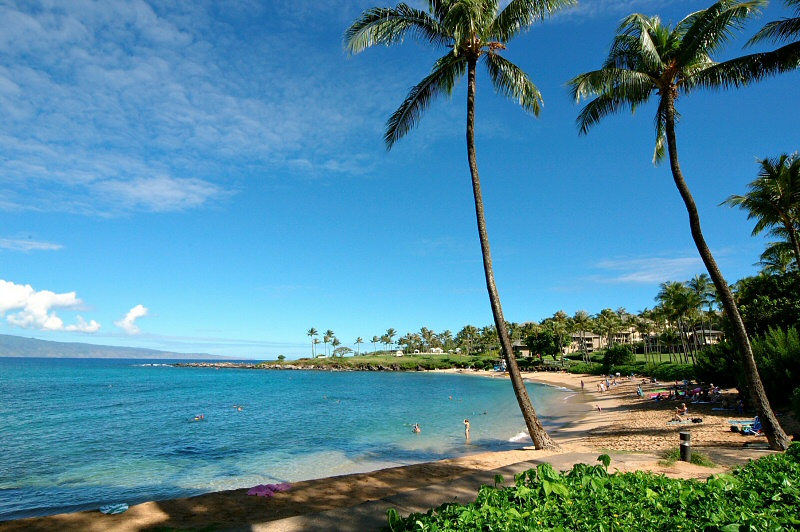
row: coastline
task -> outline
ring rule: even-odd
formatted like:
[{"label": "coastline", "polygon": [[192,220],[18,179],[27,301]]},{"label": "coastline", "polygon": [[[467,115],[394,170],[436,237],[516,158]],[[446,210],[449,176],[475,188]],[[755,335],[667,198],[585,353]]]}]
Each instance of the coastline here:
[{"label": "coastline", "polygon": [[[561,427],[550,432],[560,447],[560,451],[541,451],[526,447],[516,450],[490,452],[434,462],[384,469],[372,472],[296,482],[289,491],[277,493],[273,498],[246,496],[246,489],[215,492],[189,498],[138,504],[119,515],[106,515],[92,511],[0,522],[0,532],[31,530],[95,531],[108,530],[127,532],[163,527],[180,529],[253,530],[256,524],[266,525],[281,519],[339,509],[343,511],[361,504],[451,481],[476,473],[536,459],[557,459],[567,453],[592,453],[619,452],[628,455],[625,461],[612,460],[611,470],[645,469],[673,476],[703,478],[772,452],[763,448],[764,438],[745,437],[730,431],[727,422],[732,413],[712,411],[711,405],[691,405],[705,421],[696,425],[672,426],[665,424],[675,403],[660,404],[635,396],[637,380],[624,380],[603,395],[595,390],[600,377],[551,372],[524,372],[525,380],[569,389],[575,392],[564,399],[570,404]],[[721,467],[707,468],[679,462],[670,466],[660,464],[654,451],[678,447],[678,431],[691,429],[694,448],[706,454]],[[507,379],[503,374],[462,370],[439,370],[468,375]],[[757,445],[742,447],[751,441]],[[581,392],[580,380],[586,384]]]}]

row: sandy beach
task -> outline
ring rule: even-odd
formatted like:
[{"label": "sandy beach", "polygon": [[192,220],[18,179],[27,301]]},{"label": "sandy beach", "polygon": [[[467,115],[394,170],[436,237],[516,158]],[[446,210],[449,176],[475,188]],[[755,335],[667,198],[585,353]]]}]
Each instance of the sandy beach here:
[{"label": "sandy beach", "polygon": [[[385,469],[368,473],[341,476],[294,483],[289,491],[276,493],[272,498],[247,496],[246,489],[217,492],[184,499],[138,504],[119,515],[107,515],[93,511],[0,522],[0,532],[35,531],[111,531],[128,532],[144,530],[250,530],[285,518],[339,509],[353,508],[363,503],[461,478],[479,471],[486,471],[525,461],[554,457],[561,453],[588,453],[621,452],[641,458],[611,465],[612,470],[645,469],[671,476],[689,478],[704,478],[772,452],[766,449],[766,438],[744,435],[730,431],[729,419],[746,419],[752,415],[736,416],[734,411],[712,410],[719,404],[689,404],[688,417],[701,418],[703,423],[668,424],[679,401],[654,401],[649,398],[648,391],[667,388],[664,384],[644,384],[645,398],[637,397],[636,390],[642,379],[621,379],[605,393],[598,392],[597,385],[602,378],[555,372],[524,373],[527,380],[568,388],[576,392],[569,397],[562,428],[551,433],[561,447],[559,451],[539,451],[531,448],[509,451],[486,453],[429,463]],[[694,451],[705,453],[718,467],[708,468],[680,462],[670,465],[659,463],[657,452],[678,447],[680,431],[690,431]],[[780,420],[789,434],[800,430],[797,424],[784,415]],[[454,370],[468,375],[503,378],[503,374]],[[732,398],[736,392],[727,389],[726,394]]]}]

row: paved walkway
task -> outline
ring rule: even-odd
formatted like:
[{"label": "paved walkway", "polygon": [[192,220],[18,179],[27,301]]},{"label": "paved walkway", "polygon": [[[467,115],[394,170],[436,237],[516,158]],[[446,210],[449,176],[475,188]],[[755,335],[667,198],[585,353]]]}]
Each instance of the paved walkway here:
[{"label": "paved walkway", "polygon": [[[392,507],[404,516],[416,512],[424,512],[447,502],[467,503],[474,501],[481,486],[494,484],[495,475],[499,474],[503,476],[507,485],[513,482],[515,474],[533,468],[542,463],[548,462],[557,470],[562,471],[571,469],[575,463],[597,464],[598,453],[576,453],[555,454],[542,459],[521,462],[493,470],[475,473],[455,480],[385,497],[381,499],[360,504],[356,506],[282,519],[261,524],[251,524],[240,531],[265,532],[324,531],[339,532],[361,532],[376,531],[387,525],[386,511]],[[628,468],[641,464],[655,462],[660,458],[653,454],[609,453],[612,458],[611,466],[623,464]]]}]

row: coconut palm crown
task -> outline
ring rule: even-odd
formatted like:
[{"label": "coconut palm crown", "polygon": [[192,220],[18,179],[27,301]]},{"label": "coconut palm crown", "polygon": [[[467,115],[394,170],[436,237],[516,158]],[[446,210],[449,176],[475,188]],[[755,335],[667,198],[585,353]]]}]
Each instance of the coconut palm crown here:
[{"label": "coconut palm crown", "polygon": [[581,133],[585,134],[604,117],[628,109],[633,111],[657,95],[655,163],[661,162],[668,154],[672,176],[687,211],[693,240],[719,295],[723,307],[730,321],[735,342],[739,349],[753,402],[764,424],[764,431],[772,449],[786,449],[790,442],[770,407],[758,372],[747,332],[731,291],[720,270],[703,236],[698,209],[683,175],[678,156],[676,129],[678,114],[675,107],[676,100],[701,88],[722,88],[739,86],[746,82],[739,70],[715,62],[711,56],[722,49],[749,18],[757,14],[766,2],[762,0],[743,1],[721,0],[708,8],[692,13],[672,27],[662,23],[660,18],[634,14],[623,20],[614,39],[608,56],[601,69],[579,75],[569,82],[575,101],[593,97],[580,113],[577,122]]},{"label": "coconut palm crown", "polygon": [[648,17],[641,14],[633,14],[623,20],[613,41],[609,55],[601,69],[579,75],[569,82],[572,97],[577,101],[596,95],[582,110],[577,121],[581,133],[585,134],[604,117],[628,109],[632,112],[655,96],[660,96],[656,117],[656,146],[653,163],[661,163],[666,156],[665,133],[668,96],[673,102],[681,95],[687,95],[700,88],[715,88],[737,86],[743,81],[738,72],[732,69],[723,69],[710,57],[728,43],[734,31],[741,28],[746,20],[759,13],[759,8],[766,4],[765,0],[739,2],[723,0],[706,9],[692,13],[673,27],[663,24],[659,16]]},{"label": "coconut palm crown", "polygon": [[430,74],[411,89],[405,101],[388,120],[384,140],[389,149],[418,123],[424,112],[436,97],[443,94],[450,95],[460,79],[479,60],[483,63],[497,92],[518,103],[526,111],[538,116],[542,103],[542,95],[525,72],[499,54],[510,40],[522,33],[535,21],[542,20],[557,10],[577,4],[577,0],[513,0],[499,13],[497,0],[428,0],[428,12],[401,3],[391,8],[374,8],[366,10],[345,32],[345,45],[350,53],[356,54],[371,46],[403,43],[406,36],[411,36],[445,50],[445,54],[435,62]]},{"label": "coconut palm crown", "polygon": [[374,8],[366,10],[345,32],[345,47],[352,53],[358,53],[371,46],[401,44],[406,36],[414,37],[446,52],[434,64],[429,75],[411,89],[403,103],[388,120],[384,140],[388,150],[413,128],[434,99],[440,95],[450,95],[459,80],[466,74],[468,80],[466,137],[468,158],[487,289],[497,332],[516,396],[535,448],[556,448],[555,444],[543,428],[534,410],[517,365],[494,278],[477,163],[474,128],[475,118],[476,74],[478,61],[484,65],[497,92],[516,102],[528,113],[539,115],[543,97],[525,72],[500,54],[510,40],[527,30],[534,22],[544,19],[556,11],[575,4],[578,0],[512,0],[500,11],[497,0],[427,0],[428,11],[419,10],[402,3],[392,8]]},{"label": "coconut palm crown", "polygon": [[783,228],[782,234],[788,235],[796,262],[800,265],[800,238],[797,231],[800,226],[800,156],[796,153],[790,155],[784,154],[776,158],[767,158],[758,161],[760,169],[757,179],[748,184],[749,191],[744,195],[732,195],[723,203],[748,211],[748,219],[757,219],[756,224],[752,232],[753,237],[766,229]]}]

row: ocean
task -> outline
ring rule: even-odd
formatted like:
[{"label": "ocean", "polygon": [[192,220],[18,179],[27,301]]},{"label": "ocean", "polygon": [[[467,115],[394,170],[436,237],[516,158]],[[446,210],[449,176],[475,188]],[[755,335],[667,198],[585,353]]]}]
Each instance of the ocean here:
[{"label": "ocean", "polygon": [[[509,380],[433,372],[334,372],[307,370],[257,370],[172,367],[162,360],[0,358],[0,521],[99,508],[103,504],[171,499],[268,483],[291,482],[418,463],[487,451],[518,448],[530,442],[523,433],[525,427]],[[575,392],[538,384],[527,386],[544,425],[551,428],[563,422],[569,408],[566,399]],[[471,421],[471,442],[465,442],[463,419]],[[415,435],[410,428],[418,422],[423,432]]]}]

